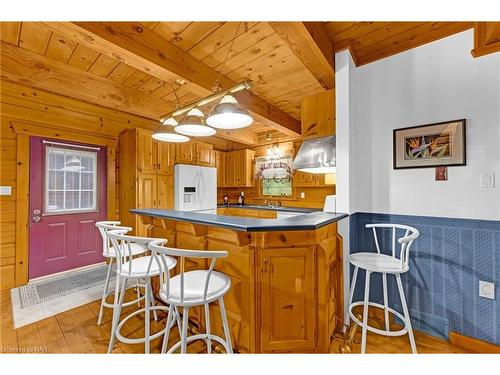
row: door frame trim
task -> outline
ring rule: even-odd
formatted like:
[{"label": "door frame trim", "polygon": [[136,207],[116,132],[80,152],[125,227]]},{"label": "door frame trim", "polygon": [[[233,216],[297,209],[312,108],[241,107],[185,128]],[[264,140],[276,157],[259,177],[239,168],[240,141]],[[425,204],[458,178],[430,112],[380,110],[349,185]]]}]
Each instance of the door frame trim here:
[{"label": "door frame trim", "polygon": [[107,159],[106,166],[107,184],[106,188],[107,202],[107,214],[108,220],[116,219],[116,153],[118,145],[118,139],[91,135],[86,133],[58,128],[45,125],[41,126],[34,123],[28,123],[17,121],[10,121],[10,125],[16,134],[17,157],[16,155],[16,241],[15,264],[15,287],[27,284],[29,280],[28,268],[29,248],[29,211],[30,137],[33,136],[63,140],[73,142],[79,142],[107,146]]}]

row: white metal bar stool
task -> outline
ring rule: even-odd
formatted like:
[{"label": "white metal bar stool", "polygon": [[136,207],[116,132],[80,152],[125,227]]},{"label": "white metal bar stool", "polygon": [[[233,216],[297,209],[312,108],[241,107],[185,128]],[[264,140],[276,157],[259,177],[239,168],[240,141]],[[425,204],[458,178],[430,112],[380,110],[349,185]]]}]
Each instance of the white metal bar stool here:
[{"label": "white metal bar stool", "polygon": [[[224,304],[224,295],[230,290],[231,282],[228,276],[220,272],[214,270],[216,260],[229,254],[225,251],[191,250],[164,247],[166,240],[155,240],[148,245],[154,255],[162,259],[162,276],[160,280],[160,298],[171,306],[183,307],[182,321],[181,340],[168,349],[168,353],[173,353],[180,347],[182,353],[186,353],[188,343],[198,340],[206,340],[207,352],[211,354],[211,341],[213,340],[223,345],[227,353],[233,353],[229,326]],[[187,336],[187,332],[189,317],[189,309],[195,306],[204,306],[206,327],[206,333]],[[210,332],[210,321],[209,304],[216,301],[219,303],[225,339]],[[209,270],[197,270],[184,272],[185,258],[211,259]],[[170,278],[167,271],[165,259],[170,256],[177,257],[180,262],[180,274]],[[162,353],[167,351],[170,331],[168,324],[163,338]],[[167,322],[171,320],[175,311],[170,309]]]},{"label": "white metal bar stool", "polygon": [[[362,332],[361,353],[366,353],[366,339],[368,330],[375,333],[387,336],[400,336],[408,333],[411,347],[413,353],[417,353],[410,317],[401,280],[401,274],[409,271],[409,254],[410,248],[413,242],[419,235],[419,231],[413,227],[397,224],[367,224],[366,227],[372,229],[377,252],[361,252],[350,254],[349,259],[350,263],[355,267],[350,292],[349,311],[349,318],[362,327]],[[403,311],[403,315],[388,306],[387,285],[387,274],[395,276]],[[369,301],[370,282],[371,274],[375,272],[382,274],[382,281],[384,305]],[[392,230],[392,254],[388,255],[381,253],[379,242],[377,235],[377,228]],[[380,329],[373,327],[368,324],[368,306],[380,308],[384,310],[385,330]],[[364,269],[366,273],[364,296],[364,300],[352,303],[359,268]],[[395,331],[390,331],[389,316],[389,312],[395,315],[403,322],[404,326],[401,330]],[[363,321],[358,320],[353,312],[353,307],[363,305]],[[397,240],[397,230],[405,230],[404,235]],[[399,253],[398,255],[396,242],[400,245]]]},{"label": "white metal bar stool", "polygon": [[[97,325],[101,325],[102,321],[104,308],[114,308],[114,304],[106,301],[109,296],[115,292],[109,290],[109,284],[113,267],[113,263],[116,262],[116,252],[112,245],[106,233],[110,230],[122,229],[128,232],[132,230],[132,228],[120,226],[120,221],[100,221],[95,224],[101,235],[103,242],[103,251],[102,255],[107,259],[108,267],[99,313]],[[131,248],[132,257],[143,254],[148,250],[147,245],[137,244],[133,244]],[[141,300],[144,300],[144,296],[141,296],[139,292],[139,287],[142,287],[137,279],[136,286],[132,285],[129,287],[135,287],[137,291],[137,299],[123,303],[123,306],[129,306],[136,303],[140,303]]]},{"label": "white metal bar stool", "polygon": [[[131,257],[134,245],[147,246],[147,244],[155,239],[151,238],[130,236],[125,234],[127,231],[123,229],[117,229],[115,230],[110,230],[106,233],[116,252],[116,273],[115,296],[111,335],[108,350],[108,354],[112,351],[115,338],[125,343],[130,344],[144,343],[145,347],[145,353],[150,353],[150,341],[154,340],[164,334],[166,328],[152,335],[150,331],[150,311],[164,310],[169,312],[166,327],[170,328],[174,324],[177,318],[180,328],[180,323],[176,308],[175,315],[171,315],[172,309],[165,306],[152,306],[153,296],[151,281],[153,277],[159,276],[160,272],[160,265],[157,261],[155,256],[149,255],[136,258]],[[120,321],[121,310],[124,305],[123,301],[128,279],[142,279],[145,281],[144,308],[132,312]],[[124,324],[130,319],[143,312],[145,316],[145,333],[143,338],[128,338],[123,336],[120,331]],[[176,263],[175,259],[171,257],[165,257],[164,262],[165,269],[169,270],[175,267]]]}]

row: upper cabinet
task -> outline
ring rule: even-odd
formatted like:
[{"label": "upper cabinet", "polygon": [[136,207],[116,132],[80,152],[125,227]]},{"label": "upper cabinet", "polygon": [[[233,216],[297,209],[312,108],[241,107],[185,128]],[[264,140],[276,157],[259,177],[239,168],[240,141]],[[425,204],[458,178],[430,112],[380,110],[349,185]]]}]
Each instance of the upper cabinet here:
[{"label": "upper cabinet", "polygon": [[136,130],[135,132],[137,152],[137,171],[140,173],[146,173],[153,174],[157,172],[161,174],[167,175],[171,174],[175,153],[174,145],[169,143],[156,141],[152,138],[152,134],[150,131],[140,130]]},{"label": "upper cabinet", "polygon": [[190,141],[190,142],[176,144],[176,153],[175,164],[189,164],[194,165],[207,166],[211,167],[215,165],[215,161],[213,157],[213,145],[199,142]]},{"label": "upper cabinet", "polygon": [[254,167],[255,151],[253,150],[245,149],[243,150],[231,151],[226,153],[225,184],[226,187],[253,187],[254,185],[253,171]]},{"label": "upper cabinet", "polygon": [[306,139],[322,137],[333,135],[335,134],[335,92],[333,89],[310,96],[304,97],[301,104],[301,125],[302,139]]},{"label": "upper cabinet", "polygon": [[151,132],[147,131],[140,130],[136,130],[136,134],[137,156],[137,169],[139,173],[155,173],[157,168],[156,155],[156,147],[157,141],[154,140],[151,135]]},{"label": "upper cabinet", "polygon": [[120,188],[119,202],[120,208],[120,220],[122,224],[133,228],[136,235],[147,235],[147,226],[142,223],[139,217],[130,213],[130,209],[137,208],[162,208],[173,209],[173,164],[175,153],[175,147],[171,144],[154,140],[151,131],[135,129],[131,129],[120,134],[119,142],[120,152],[119,174]]},{"label": "upper cabinet", "polygon": [[215,165],[215,161],[213,159],[213,145],[209,144],[201,143],[196,143],[195,147],[196,157],[196,164],[202,166],[208,166],[210,167]]},{"label": "upper cabinet", "polygon": [[221,151],[214,151],[215,166],[217,170],[217,186],[220,187],[226,187],[226,153]]},{"label": "upper cabinet", "polygon": [[178,143],[174,146],[176,146],[175,161],[176,164],[194,164],[195,158],[195,143],[191,141],[190,142],[182,143]]}]

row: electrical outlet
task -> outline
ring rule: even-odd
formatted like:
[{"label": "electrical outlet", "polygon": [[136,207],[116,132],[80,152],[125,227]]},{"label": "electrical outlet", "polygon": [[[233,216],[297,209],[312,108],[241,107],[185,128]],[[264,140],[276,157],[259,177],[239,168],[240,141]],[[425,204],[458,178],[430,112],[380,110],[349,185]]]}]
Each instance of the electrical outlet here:
[{"label": "electrical outlet", "polygon": [[479,283],[479,296],[482,297],[494,300],[495,298],[495,285],[494,283],[480,280]]},{"label": "electrical outlet", "polygon": [[493,173],[480,173],[480,187],[483,188],[491,188],[495,187],[495,174]]},{"label": "electrical outlet", "polygon": [[303,199],[305,198],[305,192],[301,192],[300,194],[300,198]]}]

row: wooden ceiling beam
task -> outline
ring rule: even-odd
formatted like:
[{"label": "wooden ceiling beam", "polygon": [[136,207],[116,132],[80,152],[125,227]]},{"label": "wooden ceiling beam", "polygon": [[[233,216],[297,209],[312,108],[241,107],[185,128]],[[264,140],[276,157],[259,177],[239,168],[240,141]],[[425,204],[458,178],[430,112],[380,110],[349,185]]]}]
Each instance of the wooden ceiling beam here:
[{"label": "wooden ceiling beam", "polygon": [[71,97],[87,102],[157,120],[160,113],[173,107],[167,102],[157,98],[153,98],[137,90],[116,84],[103,78],[59,62],[38,54],[1,41],[1,54],[2,58],[0,62],[2,79]]},{"label": "wooden ceiling beam", "polygon": [[270,25],[279,36],[289,47],[325,90],[334,89],[334,49],[329,35],[324,25],[320,22],[269,22]]},{"label": "wooden ceiling beam", "polygon": [[[169,107],[169,103],[158,98],[154,98],[138,90],[119,85],[103,78],[48,58],[1,41],[0,53],[2,57],[0,61],[1,79],[7,81],[43,90],[93,104],[129,113],[156,121],[166,111],[173,109]],[[218,137],[248,145],[256,145],[258,141],[257,135],[248,129],[231,131],[217,130]]]},{"label": "wooden ceiling beam", "polygon": [[[229,88],[237,83],[208,66],[154,32],[144,27],[138,22],[115,22],[111,23],[95,22],[47,22],[46,25],[59,33],[77,41],[103,54],[114,58],[128,65],[168,82],[179,77],[188,81],[188,88],[197,95],[204,96],[211,93],[217,78],[224,89]],[[266,124],[284,133],[296,136],[300,134],[300,121],[294,118],[250,91],[245,90],[234,95],[238,101],[254,114],[257,120],[265,119]]]}]

